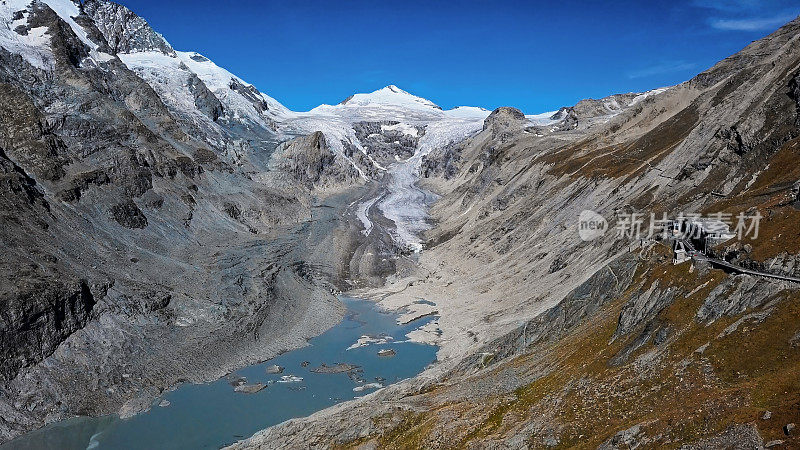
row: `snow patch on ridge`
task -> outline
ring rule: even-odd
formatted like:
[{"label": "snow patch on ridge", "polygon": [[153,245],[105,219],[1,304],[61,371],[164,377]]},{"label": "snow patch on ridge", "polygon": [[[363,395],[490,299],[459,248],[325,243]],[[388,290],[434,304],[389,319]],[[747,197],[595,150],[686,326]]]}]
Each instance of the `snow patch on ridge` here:
[{"label": "snow patch on ridge", "polygon": [[[4,0],[0,5],[0,46],[12,53],[21,55],[28,63],[37,68],[45,70],[52,70],[54,66],[54,59],[50,44],[50,37],[46,33],[48,28],[44,27],[31,28],[26,36],[16,32],[17,27],[24,26],[28,24],[32,0]],[[68,24],[74,33],[90,50],[90,58],[96,62],[107,62],[115,57],[98,49],[98,44],[89,39],[87,32],[73,18],[81,14],[78,5],[69,0],[40,0],[58,15],[64,22]]]},{"label": "snow patch on ridge", "polygon": [[[262,124],[266,125],[263,118],[263,114],[256,110],[252,103],[240,93],[233,89],[230,85],[234,82],[247,88],[254,88],[250,84],[196,52],[187,52],[177,51],[178,58],[193,72],[198,76],[215,96],[241,117],[245,117]],[[272,117],[277,118],[289,117],[293,114],[283,105],[271,97],[258,91],[259,98],[265,102]]]},{"label": "snow patch on ridge", "polygon": [[[8,0],[0,4],[0,19],[2,23],[0,27],[0,46],[12,53],[21,55],[28,63],[39,69],[48,70],[52,69],[54,62],[53,54],[49,46],[50,40],[46,27],[39,27],[30,29],[27,35],[21,35],[14,30],[18,27],[27,25],[29,15],[28,6],[32,2],[29,0]],[[14,20],[14,14],[22,11],[21,18]]]},{"label": "snow patch on ridge", "polygon": [[668,87],[661,87],[663,88],[652,89],[654,90],[647,91],[636,96],[631,102],[629,106],[635,105],[646,98],[655,95],[657,95],[666,91],[670,88]]},{"label": "snow patch on ridge", "polygon": [[551,118],[559,111],[550,111],[544,113],[529,115],[525,115],[526,118],[530,125],[543,126],[550,125],[554,123],[561,121],[559,120],[555,120]]},{"label": "snow patch on ridge", "polygon": [[81,14],[77,4],[69,0],[40,0],[51,8],[63,21],[67,23],[79,39],[90,48],[90,57],[97,62],[107,62],[115,57],[111,55],[98,50],[98,44],[91,40],[84,28],[77,23],[73,18]]},{"label": "snow patch on ridge", "polygon": [[456,119],[484,119],[492,112],[484,108],[479,107],[463,106],[459,106],[449,110],[444,111],[444,114],[448,117]]},{"label": "snow patch on ridge", "polygon": [[196,124],[211,127],[216,127],[213,121],[196,108],[194,95],[189,88],[189,81],[193,74],[182,62],[179,58],[173,57],[158,51],[145,51],[118,55],[124,64],[143,79],[154,89],[165,104],[175,110],[183,112],[186,117]]}]

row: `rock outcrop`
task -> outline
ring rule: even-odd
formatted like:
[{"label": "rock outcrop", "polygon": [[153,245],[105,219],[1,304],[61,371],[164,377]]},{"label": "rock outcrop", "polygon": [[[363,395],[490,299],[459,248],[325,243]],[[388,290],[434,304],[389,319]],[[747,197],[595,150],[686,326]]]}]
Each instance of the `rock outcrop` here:
[{"label": "rock outcrop", "polygon": [[381,121],[377,122],[358,122],[353,125],[356,136],[362,144],[368,150],[368,154],[376,161],[384,166],[388,165],[397,161],[407,159],[415,154],[420,139],[424,133],[424,127],[406,124],[396,121]]},{"label": "rock outcrop", "polygon": [[175,55],[175,51],[168,42],[143,19],[122,5],[102,0],[87,0],[82,3],[83,10],[91,19],[108,44],[113,54],[152,51],[157,51],[169,55]]},{"label": "rock outcrop", "polygon": [[326,187],[335,186],[350,185],[359,179],[359,172],[355,167],[335,157],[334,152],[330,149],[322,132],[317,131],[307,136],[299,137],[281,144],[274,152],[271,162],[273,170],[284,172],[297,182],[309,190]]},{"label": "rock outcrop", "polygon": [[512,133],[518,131],[522,128],[525,122],[525,115],[518,109],[511,107],[499,107],[492,112],[484,121],[484,130],[490,130],[494,138],[503,133]]},{"label": "rock outcrop", "polygon": [[36,268],[27,268],[18,272],[19,280],[12,284],[3,284],[2,302],[3,306],[0,351],[4,363],[0,369],[0,380],[5,381],[12,379],[20,368],[34,364],[51,355],[58,345],[71,334],[85,326],[91,318],[93,308],[97,302],[85,279],[69,283],[46,275]]}]

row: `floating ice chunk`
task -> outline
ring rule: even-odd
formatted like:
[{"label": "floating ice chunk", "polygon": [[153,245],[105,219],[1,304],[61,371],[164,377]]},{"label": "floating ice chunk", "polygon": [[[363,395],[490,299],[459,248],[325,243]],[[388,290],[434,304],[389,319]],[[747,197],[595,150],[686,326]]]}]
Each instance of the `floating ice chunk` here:
[{"label": "floating ice chunk", "polygon": [[279,383],[293,383],[302,382],[304,378],[292,375],[283,375],[285,376],[281,376],[280,380],[276,381]]},{"label": "floating ice chunk", "polygon": [[351,350],[353,349],[375,344],[385,344],[393,341],[393,336],[380,336],[376,337],[367,335],[362,335],[357,341],[357,342],[348,347],[347,350]]},{"label": "floating ice chunk", "polygon": [[378,389],[383,387],[384,386],[380,383],[375,382],[373,383],[368,383],[354,387],[352,392],[361,392],[370,389]]}]

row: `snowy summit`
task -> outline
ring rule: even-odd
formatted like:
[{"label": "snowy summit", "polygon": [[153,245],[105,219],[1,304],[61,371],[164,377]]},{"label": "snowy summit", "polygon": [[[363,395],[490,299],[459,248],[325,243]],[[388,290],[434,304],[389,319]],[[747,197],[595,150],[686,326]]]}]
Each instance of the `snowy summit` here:
[{"label": "snowy summit", "polygon": [[414,95],[401,89],[394,85],[389,85],[383,88],[367,94],[356,94],[349,97],[339,104],[349,106],[361,106],[384,105],[400,106],[410,108],[432,108],[440,110],[443,109],[431,101]]}]

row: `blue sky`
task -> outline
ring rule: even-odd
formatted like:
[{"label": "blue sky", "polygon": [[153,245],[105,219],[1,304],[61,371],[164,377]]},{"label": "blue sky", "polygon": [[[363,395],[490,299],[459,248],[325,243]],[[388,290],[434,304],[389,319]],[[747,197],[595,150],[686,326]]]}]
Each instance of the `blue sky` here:
[{"label": "blue sky", "polygon": [[321,103],[336,104],[355,92],[370,92],[392,83],[447,108],[465,104],[491,109],[509,104],[529,113],[550,111],[588,97],[596,98],[619,92],[641,91],[683,82],[800,14],[800,1],[775,0],[597,1],[403,1],[389,2],[341,0],[337,1],[177,0],[117,0],[148,20],[176,49],[198,51],[294,110],[307,110]]}]

